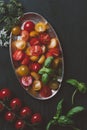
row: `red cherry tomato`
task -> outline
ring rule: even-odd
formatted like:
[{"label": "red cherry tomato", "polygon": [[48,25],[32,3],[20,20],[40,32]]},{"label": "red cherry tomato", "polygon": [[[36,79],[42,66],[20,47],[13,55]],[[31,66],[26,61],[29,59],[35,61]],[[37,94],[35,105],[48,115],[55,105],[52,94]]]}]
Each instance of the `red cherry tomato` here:
[{"label": "red cherry tomato", "polygon": [[21,78],[21,82],[25,89],[26,88],[27,89],[32,83],[32,77],[30,76],[24,76]]},{"label": "red cherry tomato", "polygon": [[47,33],[43,33],[39,35],[41,36],[39,38],[41,43],[47,45],[45,44],[49,44],[51,39],[50,35]]},{"label": "red cherry tomato", "polygon": [[30,40],[30,44],[31,46],[36,45],[40,45],[40,43],[39,38],[33,38]]},{"label": "red cherry tomato", "polygon": [[52,91],[51,90],[48,86],[44,86],[41,90],[40,92],[40,96],[43,97],[48,97],[52,95]]},{"label": "red cherry tomato", "polygon": [[30,66],[31,71],[38,72],[40,70],[41,66],[39,63],[31,63]]},{"label": "red cherry tomato", "polygon": [[23,107],[20,112],[21,117],[26,118],[26,117],[30,117],[32,113],[31,109],[30,108],[26,106],[27,107]]},{"label": "red cherry tomato", "polygon": [[29,56],[27,56],[26,53],[21,63],[23,65],[28,65],[30,60]]},{"label": "red cherry tomato", "polygon": [[31,21],[26,21],[24,24],[24,30],[25,30],[29,32],[33,30],[34,30],[35,24]]},{"label": "red cherry tomato", "polygon": [[0,92],[0,99],[3,100],[10,99],[11,95],[11,91],[7,88],[3,88],[5,89],[1,89]]},{"label": "red cherry tomato", "polygon": [[13,54],[13,60],[17,61],[21,61],[24,57],[24,55],[23,51],[19,50],[16,50]]},{"label": "red cherry tomato", "polygon": [[21,36],[22,40],[27,41],[28,41],[29,37],[29,35],[28,31],[24,30],[21,31]]},{"label": "red cherry tomato", "polygon": [[40,56],[42,53],[42,48],[38,45],[34,45],[36,46],[31,46],[30,48],[30,52],[32,56]]},{"label": "red cherry tomato", "polygon": [[15,117],[15,114],[13,112],[9,111],[5,113],[5,120],[8,121],[13,121]]},{"label": "red cherry tomato", "polygon": [[1,101],[0,103],[0,112],[3,111],[4,107],[4,105]]},{"label": "red cherry tomato", "polygon": [[22,104],[19,98],[15,98],[11,100],[10,105],[11,109],[14,110],[18,110],[21,106]]},{"label": "red cherry tomato", "polygon": [[15,128],[18,130],[20,130],[24,129],[25,125],[25,122],[24,121],[20,119],[21,120],[17,120],[15,124]]},{"label": "red cherry tomato", "polygon": [[36,123],[40,123],[42,120],[41,114],[40,113],[37,113],[33,114],[31,118],[31,122],[32,124]]}]

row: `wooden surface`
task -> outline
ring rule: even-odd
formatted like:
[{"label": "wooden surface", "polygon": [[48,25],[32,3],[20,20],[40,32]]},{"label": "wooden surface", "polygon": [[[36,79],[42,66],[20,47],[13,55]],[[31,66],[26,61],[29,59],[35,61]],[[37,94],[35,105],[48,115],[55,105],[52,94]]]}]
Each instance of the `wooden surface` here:
[{"label": "wooden surface", "polygon": [[[64,56],[64,77],[62,85],[60,90],[52,99],[44,101],[37,100],[33,98],[25,92],[23,88],[22,88],[17,80],[15,75],[11,64],[9,52],[9,48],[1,48],[0,46],[0,88],[7,87],[11,89],[17,97],[19,97],[25,104],[30,106],[34,112],[39,112],[41,113],[43,117],[43,121],[42,128],[39,129],[41,130],[45,130],[46,125],[48,121],[52,118],[56,111],[56,107],[58,102],[61,98],[64,98],[64,105],[63,110],[64,108],[64,114],[71,106],[71,94],[73,93],[74,89],[68,85],[66,84],[66,80],[70,78],[74,78],[82,82],[83,82],[87,83],[87,1],[85,0],[19,0],[21,1],[24,7],[24,12],[35,12],[39,13],[45,17],[50,23],[54,28],[59,37],[63,50]],[[75,122],[77,127],[78,127],[82,130],[87,130],[87,111],[84,112],[75,117]],[[75,106],[78,105],[83,105],[87,110],[87,94],[82,95],[84,94],[77,93],[75,102]],[[2,119],[3,115],[1,115],[0,118],[0,130],[15,130],[14,126],[9,123],[5,122],[3,118]],[[71,130],[71,128],[61,128],[57,126],[53,128],[50,129],[53,130]],[[9,0],[4,0],[7,1]]]}]

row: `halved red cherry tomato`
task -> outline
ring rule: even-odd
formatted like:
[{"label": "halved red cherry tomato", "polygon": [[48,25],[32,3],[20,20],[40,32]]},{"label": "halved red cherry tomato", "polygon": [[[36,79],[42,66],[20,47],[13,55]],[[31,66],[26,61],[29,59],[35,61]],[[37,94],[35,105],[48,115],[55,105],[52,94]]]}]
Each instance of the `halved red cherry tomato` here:
[{"label": "halved red cherry tomato", "polygon": [[29,37],[29,35],[28,31],[24,30],[21,31],[21,36],[22,40],[27,41],[28,41]]},{"label": "halved red cherry tomato", "polygon": [[30,60],[29,56],[27,56],[26,53],[21,63],[23,65],[28,65]]},{"label": "halved red cherry tomato", "polygon": [[29,32],[33,30],[34,30],[35,24],[31,21],[26,21],[24,24],[24,30],[25,30]]},{"label": "halved red cherry tomato", "polygon": [[40,56],[42,53],[42,48],[38,45],[34,45],[36,46],[31,46],[30,48],[30,52],[32,56]]},{"label": "halved red cherry tomato", "polygon": [[21,78],[21,82],[24,87],[27,88],[32,84],[32,77],[30,76],[24,76]]},{"label": "halved red cherry tomato", "polygon": [[40,45],[40,43],[39,38],[32,38],[29,43],[30,43],[31,47],[33,45]]},{"label": "halved red cherry tomato", "polygon": [[24,57],[24,55],[23,51],[19,50],[16,50],[13,54],[13,60],[17,61],[21,61]]},{"label": "halved red cherry tomato", "polygon": [[38,72],[40,70],[41,66],[39,63],[31,63],[30,66],[31,71]]},{"label": "halved red cherry tomato", "polygon": [[43,97],[48,97],[52,95],[52,93],[51,89],[47,86],[43,86],[40,92],[40,96]]},{"label": "halved red cherry tomato", "polygon": [[43,33],[39,35],[41,36],[39,38],[41,43],[47,45],[45,44],[49,44],[51,39],[50,35],[47,33]]},{"label": "halved red cherry tomato", "polygon": [[56,56],[54,57],[59,56],[60,52],[59,48],[52,48],[47,52],[46,57],[52,56]]}]

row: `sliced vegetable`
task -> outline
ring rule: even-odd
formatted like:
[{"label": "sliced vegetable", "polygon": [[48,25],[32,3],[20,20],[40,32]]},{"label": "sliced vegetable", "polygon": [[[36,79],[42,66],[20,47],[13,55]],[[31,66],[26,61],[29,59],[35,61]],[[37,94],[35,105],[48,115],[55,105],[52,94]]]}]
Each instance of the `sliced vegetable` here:
[{"label": "sliced vegetable", "polygon": [[29,37],[29,35],[28,31],[24,30],[22,30],[21,33],[21,39],[25,41],[28,41]]},{"label": "sliced vegetable", "polygon": [[17,49],[24,50],[25,49],[27,44],[26,41],[22,40],[17,40],[16,42],[15,40],[15,45]]},{"label": "sliced vegetable", "polygon": [[31,65],[29,67],[31,71],[38,72],[40,70],[41,66],[39,63],[31,63]]},{"label": "sliced vegetable", "polygon": [[35,31],[31,31],[29,35],[31,36],[29,37],[35,37],[39,35],[39,33]]},{"label": "sliced vegetable", "polygon": [[42,44],[46,45],[50,43],[51,38],[49,34],[47,33],[41,33],[39,37],[41,44]]},{"label": "sliced vegetable", "polygon": [[33,62],[38,60],[38,56],[31,56],[30,58],[31,62],[32,60]]},{"label": "sliced vegetable", "polygon": [[32,46],[36,45],[40,45],[40,41],[39,38],[32,38],[30,41],[30,45]]},{"label": "sliced vegetable", "polygon": [[45,56],[43,55],[39,58],[38,62],[39,64],[43,64],[45,60]]},{"label": "sliced vegetable", "polygon": [[43,22],[38,22],[35,26],[35,30],[38,32],[42,32],[46,31],[47,27],[45,23]]},{"label": "sliced vegetable", "polygon": [[38,91],[42,88],[42,84],[41,81],[37,80],[34,80],[32,87],[33,87],[33,90]]},{"label": "sliced vegetable", "polygon": [[55,48],[58,44],[58,42],[56,38],[52,38],[49,45],[48,46],[49,50],[51,48]]},{"label": "sliced vegetable", "polygon": [[32,77],[30,76],[24,76],[21,78],[21,82],[24,87],[24,88],[28,88],[32,83]]},{"label": "sliced vegetable", "polygon": [[32,73],[31,71],[31,75],[34,79],[38,80],[40,77],[41,76],[37,73],[33,71]]},{"label": "sliced vegetable", "polygon": [[13,60],[17,61],[21,61],[24,57],[24,55],[23,51],[19,50],[16,50],[13,54],[12,58],[13,56]]}]

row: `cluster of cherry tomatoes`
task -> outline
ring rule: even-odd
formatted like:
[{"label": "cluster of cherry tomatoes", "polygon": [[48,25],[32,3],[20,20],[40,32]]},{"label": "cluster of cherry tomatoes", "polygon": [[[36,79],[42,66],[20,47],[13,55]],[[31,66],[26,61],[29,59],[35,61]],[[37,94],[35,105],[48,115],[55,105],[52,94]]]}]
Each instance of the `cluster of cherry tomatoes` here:
[{"label": "cluster of cherry tomatoes", "polygon": [[[34,125],[38,123],[41,123],[42,119],[41,114],[39,113],[33,113],[30,107],[28,106],[23,106],[22,101],[18,98],[12,98],[12,93],[8,88],[4,88],[0,90],[0,112],[4,110],[5,108],[5,112],[4,116],[5,120],[9,122],[13,122],[15,123],[15,127],[17,130],[25,128],[27,125],[31,125],[30,126]],[[7,105],[8,104],[10,105]]]},{"label": "cluster of cherry tomatoes", "polygon": [[[49,30],[49,25],[46,23],[40,21],[36,23],[34,21],[26,20],[28,21],[24,21],[21,26],[17,26],[12,29],[12,33],[13,39],[11,45],[12,43],[12,55],[13,61],[17,76],[18,76],[19,80],[22,85],[30,94],[35,96],[36,97],[40,97],[45,98],[49,97],[54,93],[52,92],[58,90],[59,84],[58,82],[51,79],[50,81],[50,75],[52,75],[55,70],[58,69],[59,62],[61,62],[61,56],[60,58],[61,52],[59,42],[56,36],[54,37],[50,35]],[[48,64],[50,65],[43,65],[45,64],[49,63]]]}]

